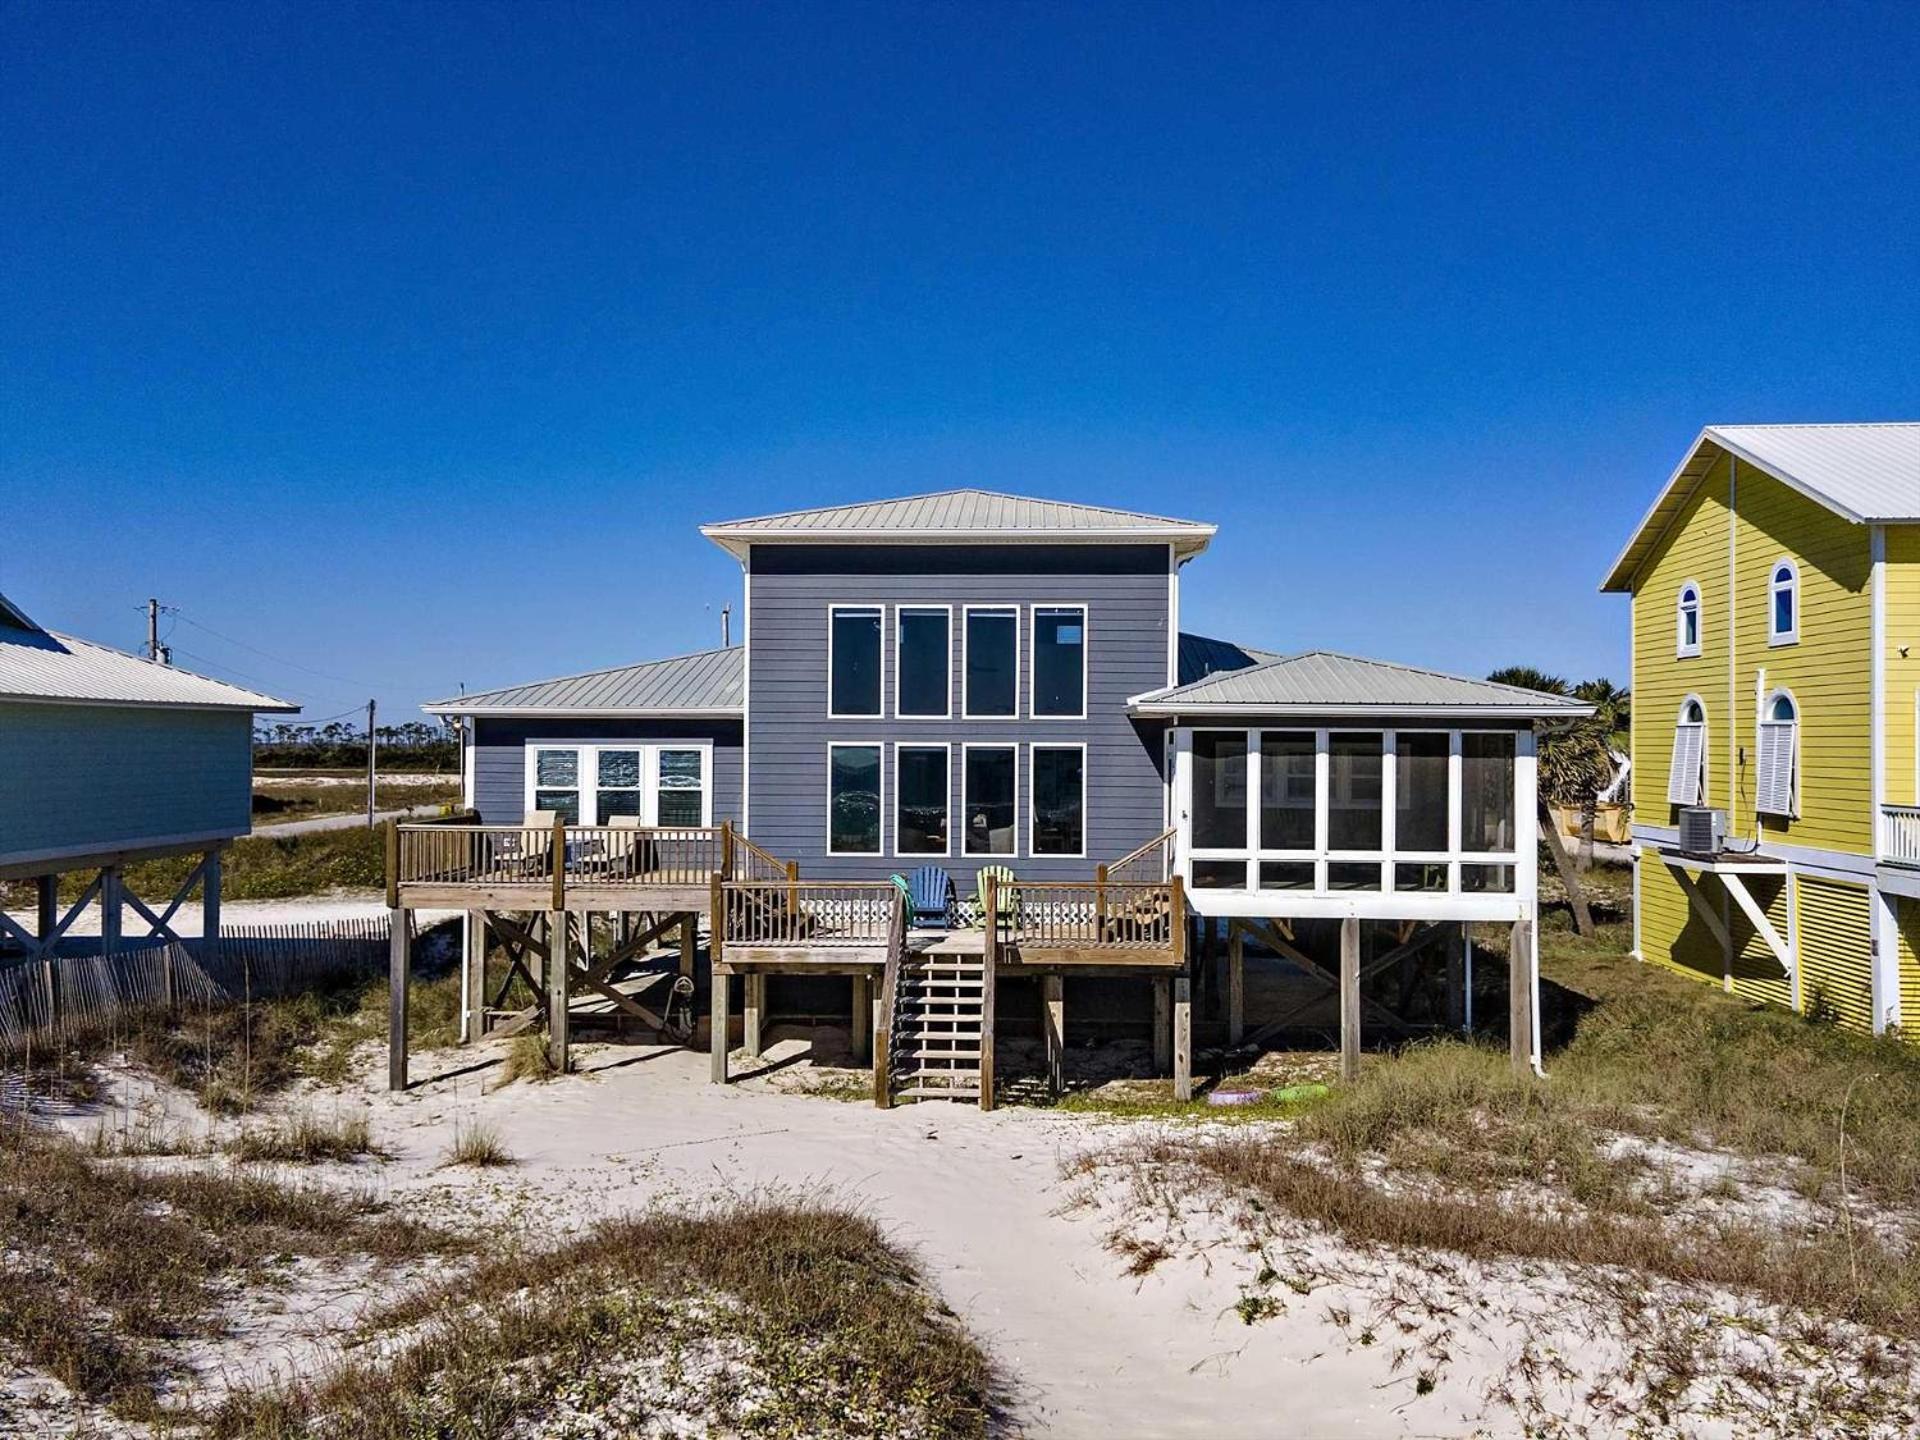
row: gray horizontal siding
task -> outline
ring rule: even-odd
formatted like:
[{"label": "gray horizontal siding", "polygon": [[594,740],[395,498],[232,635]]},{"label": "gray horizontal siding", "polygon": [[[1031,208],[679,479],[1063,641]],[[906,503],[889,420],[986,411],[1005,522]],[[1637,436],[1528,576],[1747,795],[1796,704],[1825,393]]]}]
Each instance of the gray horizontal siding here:
[{"label": "gray horizontal siding", "polygon": [[713,746],[713,823],[740,822],[742,763],[740,722],[732,720],[509,718],[476,717],[473,762],[476,807],[484,824],[513,824],[523,819],[525,804],[525,746],[528,740],[625,741],[662,744],[677,741],[710,741]]},{"label": "gray horizontal siding", "polygon": [[251,824],[251,715],[244,712],[0,702],[0,859],[24,860],[49,852],[117,848],[176,837],[246,834]]},{"label": "gray horizontal siding", "polygon": [[[966,888],[980,864],[1000,863],[1032,878],[1085,878],[1099,860],[1116,858],[1162,830],[1161,726],[1139,726],[1126,715],[1127,697],[1166,685],[1168,652],[1167,555],[1166,546],[1026,546],[993,547],[887,546],[755,546],[751,560],[749,655],[750,835],[778,856],[799,860],[805,875],[874,879],[924,863],[940,863]],[[827,719],[827,607],[842,603],[952,605],[953,720],[894,719],[894,620],[884,625],[885,719]],[[953,854],[942,860],[894,856],[893,746],[929,740],[951,744],[949,817],[960,815],[962,744],[977,742],[1019,745],[1018,855],[1007,859]],[[1088,717],[1084,722],[1028,718],[1029,604],[1083,601],[1088,607]],[[1020,605],[1021,719],[961,720],[961,607],[970,604]],[[1028,815],[1031,744],[1051,741],[1087,744],[1087,859],[1031,857]],[[826,851],[827,747],[831,741],[875,741],[886,745],[882,857],[829,856]]]}]

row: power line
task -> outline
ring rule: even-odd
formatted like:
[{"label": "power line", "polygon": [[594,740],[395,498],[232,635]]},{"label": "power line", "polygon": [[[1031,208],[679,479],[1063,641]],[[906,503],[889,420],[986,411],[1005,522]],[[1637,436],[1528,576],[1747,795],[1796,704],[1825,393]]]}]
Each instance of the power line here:
[{"label": "power line", "polygon": [[205,625],[180,611],[178,607],[172,607],[173,612],[183,622],[216,638],[270,660],[314,676],[353,686],[371,689],[377,688],[364,681],[321,671],[267,651],[249,643],[224,634]]}]

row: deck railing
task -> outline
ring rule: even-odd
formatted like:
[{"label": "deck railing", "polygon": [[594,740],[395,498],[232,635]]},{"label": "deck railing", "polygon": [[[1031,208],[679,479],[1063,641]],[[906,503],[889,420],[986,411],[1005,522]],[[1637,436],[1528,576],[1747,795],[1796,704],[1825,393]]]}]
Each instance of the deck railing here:
[{"label": "deck railing", "polygon": [[1144,883],[1002,881],[995,892],[995,945],[1035,950],[1050,949],[1134,951],[1177,950],[1184,927],[1184,902],[1180,880]]},{"label": "deck railing", "polygon": [[476,886],[550,885],[558,896],[569,883],[605,887],[698,886],[725,869],[728,834],[723,827],[651,827],[571,826],[556,823],[553,827],[462,824],[396,825],[389,834],[389,890],[408,884]]},{"label": "deck railing", "polygon": [[1882,859],[1888,864],[1920,868],[1920,806],[1882,805]]},{"label": "deck railing", "polygon": [[788,947],[887,947],[903,905],[899,889],[890,882],[771,881],[723,881],[715,878],[713,910],[723,952],[733,946]]},{"label": "deck railing", "polygon": [[1166,882],[1172,874],[1174,846],[1178,831],[1170,829],[1120,859],[1100,867],[1095,878],[1121,883]]}]

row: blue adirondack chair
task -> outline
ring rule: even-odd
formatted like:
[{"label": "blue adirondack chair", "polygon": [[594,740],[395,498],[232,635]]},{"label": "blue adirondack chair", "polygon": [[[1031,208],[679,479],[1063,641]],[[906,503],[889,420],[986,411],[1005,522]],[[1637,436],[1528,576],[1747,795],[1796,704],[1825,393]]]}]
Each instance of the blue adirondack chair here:
[{"label": "blue adirondack chair", "polygon": [[929,865],[914,870],[909,877],[909,900],[913,925],[919,926],[943,926],[948,925],[954,886],[945,869]]}]

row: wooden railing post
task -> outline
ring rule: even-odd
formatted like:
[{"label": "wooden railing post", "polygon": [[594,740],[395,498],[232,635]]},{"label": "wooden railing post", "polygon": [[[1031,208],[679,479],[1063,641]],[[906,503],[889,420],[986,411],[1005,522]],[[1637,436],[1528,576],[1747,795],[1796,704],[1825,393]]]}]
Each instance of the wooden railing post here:
[{"label": "wooden railing post", "polygon": [[1182,877],[1175,873],[1169,882],[1170,900],[1171,941],[1175,968],[1184,968],[1186,963],[1187,937],[1186,908]]},{"label": "wooden railing post", "polygon": [[389,821],[386,828],[385,845],[386,897],[389,910],[397,909],[399,904],[399,831],[397,821]]},{"label": "wooden railing post", "polygon": [[787,892],[787,912],[790,917],[798,915],[798,896],[797,892],[798,866],[796,861],[788,860],[786,864]]},{"label": "wooden railing post", "polygon": [[557,815],[553,823],[551,865],[552,879],[551,909],[555,911],[565,910],[566,828],[564,823]]},{"label": "wooden railing post", "polygon": [[725,921],[725,899],[722,877],[717,873],[710,878],[710,940],[709,944],[710,966],[717,966],[721,963],[723,950]]},{"label": "wooden railing post", "polygon": [[734,833],[730,821],[723,821],[721,828],[721,860],[720,873],[726,879],[735,879],[735,854]]},{"label": "wooden railing post", "polygon": [[1094,936],[1096,943],[1106,937],[1107,889],[1109,870],[1106,864],[1102,863],[1096,866],[1095,877],[1095,923]]}]

